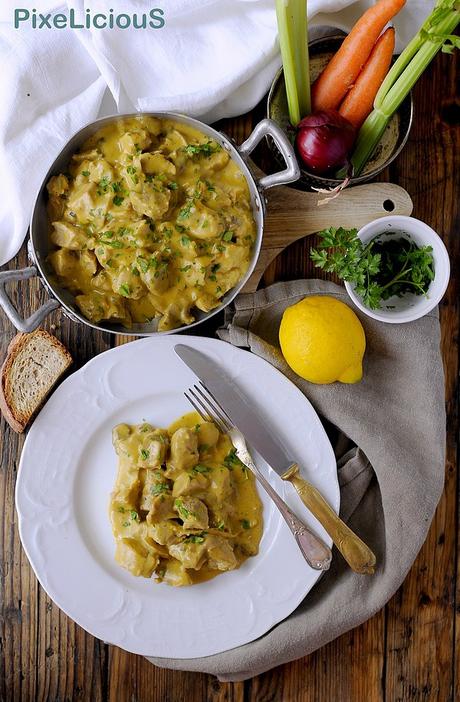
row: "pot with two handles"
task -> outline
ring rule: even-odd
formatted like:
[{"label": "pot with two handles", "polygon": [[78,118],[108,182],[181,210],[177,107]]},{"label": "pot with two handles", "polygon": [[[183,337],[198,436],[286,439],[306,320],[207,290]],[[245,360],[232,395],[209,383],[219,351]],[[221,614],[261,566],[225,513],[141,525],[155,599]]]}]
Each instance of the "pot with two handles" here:
[{"label": "pot with two handles", "polygon": [[[35,202],[30,225],[28,248],[31,264],[28,268],[0,272],[0,305],[17,330],[31,333],[54,310],[60,307],[68,317],[101,331],[136,336],[147,336],[177,332],[196,325],[211,317],[230,304],[245,284],[254,270],[261,248],[265,214],[265,204],[264,191],[272,187],[293,182],[299,178],[300,172],[292,146],[282,130],[271,119],[265,119],[258,123],[249,137],[239,146],[234,145],[228,137],[196,119],[169,112],[143,113],[152,117],[174,120],[179,123],[192,126],[213,139],[225,149],[244,174],[249,188],[253,214],[256,225],[256,237],[248,269],[236,286],[226,293],[219,306],[207,313],[197,310],[195,322],[166,332],[157,332],[155,320],[146,324],[135,324],[129,329],[120,324],[102,323],[94,324],[84,317],[76,305],[73,295],[55,282],[47,259],[49,251],[49,225],[47,213],[47,196],[46,185],[50,177],[65,171],[72,156],[87,139],[104,125],[119,120],[140,115],[129,114],[103,118],[89,124],[77,132],[65,145],[51,166],[42,183]],[[5,290],[5,284],[10,281],[27,279],[39,275],[52,298],[25,320],[15,308]],[[273,139],[286,165],[285,169],[276,173],[264,176],[258,180],[251,174],[247,162],[252,151],[266,134]]]}]

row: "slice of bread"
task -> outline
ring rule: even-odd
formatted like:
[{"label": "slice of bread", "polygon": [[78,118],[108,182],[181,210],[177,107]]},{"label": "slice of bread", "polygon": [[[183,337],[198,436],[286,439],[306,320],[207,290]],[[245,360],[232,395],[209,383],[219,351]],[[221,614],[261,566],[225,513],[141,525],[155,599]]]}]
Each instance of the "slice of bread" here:
[{"label": "slice of bread", "polygon": [[53,336],[40,328],[31,333],[20,333],[15,336],[8,347],[7,355],[1,368],[0,387],[0,408],[11,427],[17,432],[23,432],[27,425],[41,407],[53,387],[72,362],[72,357],[65,347]]}]

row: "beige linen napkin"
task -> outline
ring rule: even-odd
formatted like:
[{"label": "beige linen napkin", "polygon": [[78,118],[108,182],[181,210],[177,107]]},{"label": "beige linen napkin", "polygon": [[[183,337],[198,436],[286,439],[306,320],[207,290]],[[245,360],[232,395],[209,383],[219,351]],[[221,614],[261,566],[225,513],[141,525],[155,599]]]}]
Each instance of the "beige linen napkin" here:
[{"label": "beige linen napkin", "polygon": [[239,295],[226,329],[221,329],[218,336],[235,345],[248,348],[277,367],[302,390],[322,417],[338,429],[331,437],[336,449],[341,496],[341,515],[377,554],[378,567],[374,576],[360,576],[351,571],[335,549],[332,567],[318,582],[299,607],[286,619],[256,641],[224,653],[202,658],[179,660],[149,658],[157,666],[215,674],[223,681],[242,680],[308,654],[368,619],[386,603],[403,581],[424,541],[443,487],[445,439],[444,383],[439,345],[440,329],[436,310],[412,324],[382,324],[356,311],[364,326],[367,342],[362,383],[354,385],[335,384],[324,386],[314,385],[300,379],[289,369],[279,351],[278,330],[284,309],[310,294],[331,295],[351,305],[344,288],[317,279],[276,284],[254,294]]}]

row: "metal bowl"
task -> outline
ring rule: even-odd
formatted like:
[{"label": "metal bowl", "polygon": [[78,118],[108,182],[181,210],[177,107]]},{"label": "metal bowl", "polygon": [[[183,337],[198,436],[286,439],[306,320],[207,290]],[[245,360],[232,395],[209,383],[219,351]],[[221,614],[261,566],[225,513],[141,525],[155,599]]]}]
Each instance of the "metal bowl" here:
[{"label": "metal bowl", "polygon": [[[46,185],[50,177],[65,171],[72,156],[85,141],[103,125],[127,118],[141,115],[128,114],[102,118],[83,127],[65,144],[48,171],[38,192],[31,219],[28,249],[32,265],[25,269],[0,272],[0,305],[18,331],[31,332],[54,310],[60,307],[69,318],[101,331],[126,335],[145,336],[173,333],[190,328],[211,317],[227,306],[244,286],[254,269],[259,255],[262,242],[265,211],[264,191],[275,186],[289,183],[297,179],[300,174],[293,148],[283,131],[271,120],[265,119],[258,123],[251,134],[242,145],[237,146],[224,134],[197,120],[180,114],[165,112],[143,113],[153,117],[171,119],[180,123],[190,125],[216,141],[226,150],[245,176],[248,185],[257,232],[248,269],[236,286],[226,293],[219,306],[207,313],[197,310],[195,323],[162,332],[157,332],[157,320],[144,324],[134,324],[129,328],[113,323],[92,323],[82,315],[71,292],[59,286],[55,281],[47,259],[49,251],[49,225],[47,213],[47,196]],[[27,279],[39,275],[52,298],[27,319],[23,319],[13,305],[5,290],[5,284],[10,281]],[[282,168],[279,172],[256,179],[251,173],[247,164],[250,155],[261,139],[269,135],[279,149]]]},{"label": "metal bowl", "polygon": [[[379,145],[359,176],[351,178],[350,185],[357,185],[373,179],[398,157],[407,141],[412,124],[413,114],[413,103],[412,94],[409,94],[391,119]],[[267,116],[280,126],[294,145],[296,131],[289,119],[283,71],[282,67],[276,75],[269,92],[267,102]],[[343,41],[345,34],[336,34],[312,41],[309,45],[311,79],[315,79],[329,59],[338,49]],[[298,160],[301,173],[298,183],[305,188],[315,187],[328,189],[333,188],[340,184],[342,180],[327,176],[320,176],[310,172],[303,167],[300,158]],[[269,146],[273,153],[276,161],[279,162],[279,157],[275,151],[273,142],[268,138]]]}]

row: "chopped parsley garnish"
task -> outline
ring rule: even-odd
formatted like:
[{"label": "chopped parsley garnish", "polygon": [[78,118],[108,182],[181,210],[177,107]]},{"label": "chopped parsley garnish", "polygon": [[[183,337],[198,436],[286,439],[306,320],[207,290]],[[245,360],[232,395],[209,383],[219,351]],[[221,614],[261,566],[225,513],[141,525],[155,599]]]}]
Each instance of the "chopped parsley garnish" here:
[{"label": "chopped parsley garnish", "polygon": [[90,174],[91,173],[87,170],[83,170],[81,173],[83,176],[88,177]]},{"label": "chopped parsley garnish", "polygon": [[190,217],[192,207],[193,207],[194,203],[194,199],[192,198],[190,199],[189,199],[186,205],[180,210],[177,218],[178,220],[182,220],[187,218]]},{"label": "chopped parsley garnish", "polygon": [[210,140],[205,143],[201,144],[189,144],[183,149],[186,154],[191,157],[196,156],[201,156],[208,157],[222,149],[222,147],[218,144]]},{"label": "chopped parsley garnish", "polygon": [[113,241],[101,239],[100,241],[107,246],[111,246],[110,247],[119,249],[124,247],[123,243],[117,240],[113,240]]},{"label": "chopped parsley garnish", "polygon": [[134,521],[138,521],[138,515],[137,511],[133,510],[131,510],[130,513],[131,519]]},{"label": "chopped parsley garnish", "polygon": [[138,258],[137,256],[136,262],[140,270],[144,273],[148,271],[150,263],[144,258],[139,256]]},{"label": "chopped parsley garnish", "polygon": [[142,460],[144,460],[144,461],[148,459],[150,455],[150,451],[143,448],[141,448],[140,452]]},{"label": "chopped parsley garnish", "polygon": [[245,519],[241,519],[243,520],[240,520],[241,526],[242,524],[243,529],[249,529],[251,526],[249,520]]},{"label": "chopped parsley garnish", "polygon": [[208,180],[205,180],[205,183],[207,187],[207,190],[211,192],[215,192],[215,188],[213,184]]},{"label": "chopped parsley garnish", "polygon": [[171,190],[177,190],[179,186],[178,186],[177,182],[173,181],[172,181],[170,182],[169,182],[167,187]]},{"label": "chopped parsley garnish", "polygon": [[120,206],[123,203],[124,199],[125,198],[118,195],[117,195],[113,198],[113,202],[116,206]]},{"label": "chopped parsley garnish", "polygon": [[192,266],[191,265],[190,263],[189,265],[187,265],[181,268],[180,269],[181,272],[186,272],[190,270]]},{"label": "chopped parsley garnish", "polygon": [[187,519],[190,515],[190,513],[188,509],[186,509],[181,500],[176,499],[174,503],[174,505],[178,511],[180,516],[183,520]]},{"label": "chopped parsley garnish", "polygon": [[229,230],[226,230],[222,235],[222,240],[227,242],[231,242],[233,237],[233,232]]},{"label": "chopped parsley garnish", "polygon": [[200,534],[192,534],[185,537],[184,542],[195,543],[203,543],[205,539],[206,533],[207,532],[203,532]]},{"label": "chopped parsley garnish", "polygon": [[157,269],[154,275],[155,279],[160,277],[160,275],[164,276],[164,275],[167,271],[169,264],[169,262],[164,260],[160,262],[158,259],[152,258],[150,260],[151,265],[152,265]]},{"label": "chopped parsley garnish", "polygon": [[240,465],[241,463],[236,454],[236,450],[234,447],[227,455],[224,460],[224,464],[227,468],[231,469],[236,466]]},{"label": "chopped parsley garnish", "polygon": [[136,184],[140,181],[136,173],[137,169],[137,168],[131,165],[129,166],[128,166],[126,170],[134,184]]},{"label": "chopped parsley garnish", "polygon": [[169,486],[165,483],[157,483],[150,488],[150,493],[155,496],[160,495],[164,493],[169,491]]},{"label": "chopped parsley garnish", "polygon": [[191,244],[191,239],[187,236],[185,235],[181,237],[180,241],[183,246],[189,246],[190,242]]},{"label": "chopped parsley garnish", "polygon": [[210,472],[211,469],[209,467],[202,464],[198,464],[191,470],[197,473],[201,473],[202,474]]},{"label": "chopped parsley garnish", "polygon": [[119,293],[124,296],[127,297],[129,297],[130,293],[131,293],[129,285],[125,283],[126,284],[122,284],[119,288]]},{"label": "chopped parsley garnish", "polygon": [[110,184],[110,180],[108,176],[103,176],[100,181],[99,180],[97,194],[100,195],[107,192],[108,189]]},{"label": "chopped parsley garnish", "polygon": [[99,238],[100,243],[113,248],[123,248],[123,243],[117,240],[113,239],[114,235],[114,231],[106,231],[102,232]]}]

